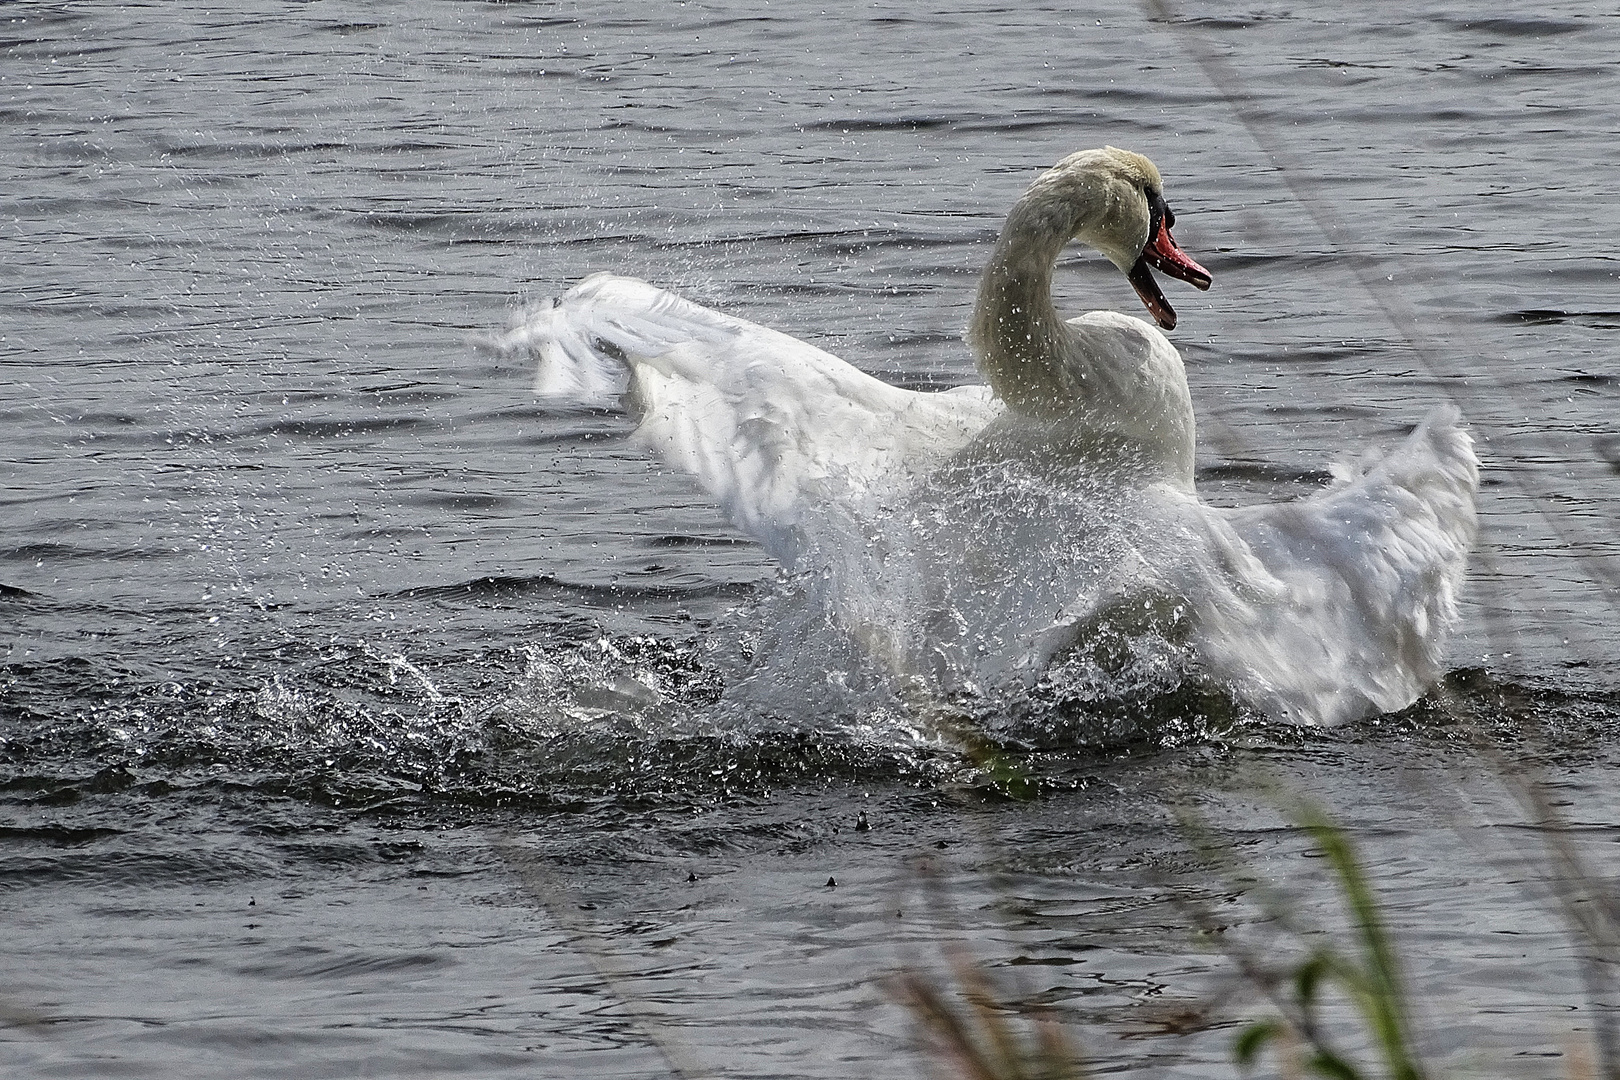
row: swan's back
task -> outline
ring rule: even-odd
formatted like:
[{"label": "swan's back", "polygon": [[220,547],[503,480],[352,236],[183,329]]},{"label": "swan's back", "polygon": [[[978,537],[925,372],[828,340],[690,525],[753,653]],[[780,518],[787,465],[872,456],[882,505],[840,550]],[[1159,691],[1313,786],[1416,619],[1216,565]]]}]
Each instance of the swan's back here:
[{"label": "swan's back", "polygon": [[1194,485],[1195,423],[1191,397],[1181,356],[1163,332],[1135,317],[1111,311],[1093,311],[1068,321],[1063,361],[1086,391],[1076,396],[1071,422],[1097,432],[1114,434],[1130,443],[1151,462],[1156,477],[1191,491]]}]

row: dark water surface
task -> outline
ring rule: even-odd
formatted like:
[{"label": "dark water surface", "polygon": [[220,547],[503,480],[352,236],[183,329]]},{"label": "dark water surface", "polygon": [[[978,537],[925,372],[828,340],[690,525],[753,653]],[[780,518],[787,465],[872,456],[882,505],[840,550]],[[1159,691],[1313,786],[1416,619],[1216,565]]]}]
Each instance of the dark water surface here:
[{"label": "dark water surface", "polygon": [[[1189,902],[1264,940],[1269,924],[1191,852],[1172,810],[1188,804],[1263,875],[1293,885],[1303,915],[1338,919],[1320,855],[1277,809],[1267,784],[1308,792],[1353,829],[1387,902],[1436,1058],[1496,1075],[1563,1076],[1594,1015],[1549,899],[1538,836],[1499,779],[1505,762],[1535,769],[1596,867],[1613,868],[1617,823],[1620,436],[1613,406],[1620,300],[1611,159],[1620,131],[1620,18],[1574,3],[1481,21],[1474,5],[1370,5],[1345,14],[1286,7],[875,4],[839,9],[799,3],[22,5],[0,9],[0,834],[0,1071],[9,1076],[940,1076],[882,976],[964,941],[1018,994],[1051,1004],[1108,1071],[1227,1076],[1232,1025],[1253,1012],[1225,960],[1191,941]],[[1482,536],[1448,686],[1405,713],[1326,732],[1200,723],[1175,697],[1034,715],[1018,744],[1041,797],[1003,802],[957,754],[864,693],[851,661],[794,636],[814,620],[693,485],[626,445],[623,418],[537,407],[529,365],[486,346],[517,310],[601,269],[635,274],[815,343],[907,387],[975,381],[960,331],[1000,215],[1039,169],[1073,150],[1106,142],[1147,152],[1163,170],[1181,244],[1216,275],[1209,294],[1174,293],[1200,427],[1200,488],[1219,503],[1288,499],[1322,482],[1328,461],[1392,442],[1447,397],[1465,409],[1485,460]],[[1072,254],[1060,279],[1064,307],[1136,310],[1128,285],[1094,256]]]}]

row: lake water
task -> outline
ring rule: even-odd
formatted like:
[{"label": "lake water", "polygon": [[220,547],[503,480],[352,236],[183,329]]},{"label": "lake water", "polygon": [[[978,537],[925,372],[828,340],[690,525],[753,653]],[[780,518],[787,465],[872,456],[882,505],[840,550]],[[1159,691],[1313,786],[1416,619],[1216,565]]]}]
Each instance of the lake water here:
[{"label": "lake water", "polygon": [[[1342,921],[1323,859],[1280,808],[1297,791],[1325,805],[1360,843],[1401,946],[1434,1059],[1498,1076],[1563,1076],[1613,994],[1588,995],[1553,900],[1542,837],[1503,776],[1537,777],[1597,873],[1617,863],[1620,442],[1614,408],[1620,304],[1611,158],[1620,129],[1620,17],[1571,2],[1483,20],[1471,4],[1369,4],[1345,13],[1267,6],[813,3],[361,4],[23,3],[0,9],[0,662],[0,1071],[11,1077],[947,1076],[884,977],[966,947],[1013,997],[1050,1004],[1101,1070],[1180,1077],[1227,1075],[1235,1025],[1264,1011],[1225,958],[1189,933],[1196,905],[1269,950],[1278,925],[1195,855],[1175,816],[1186,807],[1263,878],[1290,887],[1301,920]],[[516,315],[598,269],[633,274],[815,343],[886,379],[919,389],[975,381],[960,333],[1001,215],[1039,170],[1074,150],[1110,142],[1145,152],[1161,166],[1181,245],[1216,276],[1210,293],[1171,292],[1200,426],[1200,490],[1221,504],[1294,498],[1324,481],[1328,462],[1395,441],[1443,399],[1462,406],[1483,456],[1482,534],[1446,687],[1405,713],[1326,731],[1131,712],[1046,726],[1021,764],[1042,789],[1032,802],[1001,800],[960,756],[864,701],[851,659],[797,639],[815,619],[692,483],[626,445],[623,417],[540,408],[529,363],[488,346]],[[1072,252],[1060,275],[1060,307],[1139,311],[1127,284],[1097,257]]]}]

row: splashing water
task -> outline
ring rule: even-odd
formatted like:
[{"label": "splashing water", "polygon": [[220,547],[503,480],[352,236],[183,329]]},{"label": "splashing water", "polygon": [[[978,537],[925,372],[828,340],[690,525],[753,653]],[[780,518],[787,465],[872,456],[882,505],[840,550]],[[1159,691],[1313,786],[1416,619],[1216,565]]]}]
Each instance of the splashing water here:
[{"label": "splashing water", "polygon": [[[1440,581],[1422,560],[1386,560],[1383,552],[1434,526],[1437,512],[1386,518],[1385,501],[1412,497],[1399,470],[1424,471],[1433,463],[1426,424],[1401,452],[1416,464],[1395,466],[1396,479],[1357,486],[1365,471],[1343,470],[1332,492],[1349,494],[1317,509],[1263,516],[1225,513],[1170,485],[1145,482],[1050,452],[1040,439],[1031,454],[974,446],[923,478],[866,482],[859,497],[826,500],[796,524],[799,573],[785,579],[784,603],[759,612],[766,647],[738,640],[736,656],[748,665],[725,700],[763,715],[816,713],[865,718],[925,715],[942,705],[977,715],[981,729],[1005,734],[1057,702],[1072,721],[1087,715],[1105,718],[1096,730],[1069,729],[1082,742],[1140,738],[1125,717],[1150,727],[1174,717],[1234,718],[1240,700],[1273,718],[1326,724],[1411,703],[1421,688],[1413,680],[1440,674],[1435,654],[1455,611],[1455,582]],[[1464,535],[1472,528],[1470,486],[1457,484],[1455,530]],[[1473,468],[1465,437],[1443,429],[1438,438],[1460,439],[1459,471]],[[1440,520],[1440,542],[1467,544]],[[898,727],[929,738],[928,721]],[[1414,606],[1415,614],[1389,609],[1390,602]]]}]

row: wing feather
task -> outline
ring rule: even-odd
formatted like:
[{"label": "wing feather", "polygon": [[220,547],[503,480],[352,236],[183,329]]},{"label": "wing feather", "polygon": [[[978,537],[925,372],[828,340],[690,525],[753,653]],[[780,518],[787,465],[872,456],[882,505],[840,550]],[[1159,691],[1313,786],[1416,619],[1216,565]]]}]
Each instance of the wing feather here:
[{"label": "wing feather", "polygon": [[674,467],[691,474],[719,503],[735,525],[759,539],[783,564],[793,568],[804,553],[811,519],[822,512],[861,513],[924,474],[968,443],[1001,410],[985,388],[973,387],[943,394],[913,392],[884,383],[821,349],[785,334],[704,307],[635,279],[600,273],[584,280],[551,307],[533,313],[501,342],[508,348],[525,347],[540,358],[536,390],[545,399],[599,408],[625,407],[639,422],[634,436]]}]

